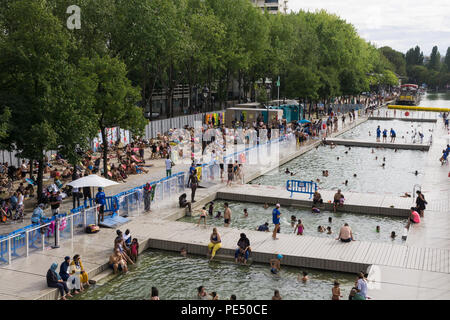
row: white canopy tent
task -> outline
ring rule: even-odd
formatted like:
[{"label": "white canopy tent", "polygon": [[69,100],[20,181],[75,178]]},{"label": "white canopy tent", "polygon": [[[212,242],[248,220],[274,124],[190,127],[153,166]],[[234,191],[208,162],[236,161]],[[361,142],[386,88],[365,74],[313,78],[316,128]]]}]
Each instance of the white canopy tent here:
[{"label": "white canopy tent", "polygon": [[114,185],[118,185],[119,183],[109,180],[94,174],[88,176],[80,178],[69,183],[67,185],[71,186],[75,188],[90,187],[106,187]]}]

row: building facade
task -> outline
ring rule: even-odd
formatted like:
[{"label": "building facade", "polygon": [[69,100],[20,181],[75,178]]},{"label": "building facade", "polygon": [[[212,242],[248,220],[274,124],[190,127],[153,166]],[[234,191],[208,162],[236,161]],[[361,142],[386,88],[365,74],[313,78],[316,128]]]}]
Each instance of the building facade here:
[{"label": "building facade", "polygon": [[279,12],[282,13],[287,13],[288,7],[288,0],[251,0],[254,5],[262,9],[263,10],[266,8],[270,13],[274,13],[274,14]]}]

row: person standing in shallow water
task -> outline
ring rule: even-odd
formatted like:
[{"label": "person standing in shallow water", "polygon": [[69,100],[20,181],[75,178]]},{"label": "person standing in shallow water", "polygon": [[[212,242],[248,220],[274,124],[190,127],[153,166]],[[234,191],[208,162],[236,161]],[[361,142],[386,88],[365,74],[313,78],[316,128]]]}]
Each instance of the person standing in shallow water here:
[{"label": "person standing in shallow water", "polygon": [[225,227],[229,227],[231,220],[231,210],[228,203],[224,203],[225,208],[224,215],[224,225]]},{"label": "person standing in shallow water", "polygon": [[277,233],[280,227],[280,218],[281,214],[279,210],[280,206],[280,204],[276,204],[276,208],[272,210],[274,211],[272,212],[273,218],[273,223],[275,226],[273,232],[272,238],[275,240],[279,239],[276,237]]}]

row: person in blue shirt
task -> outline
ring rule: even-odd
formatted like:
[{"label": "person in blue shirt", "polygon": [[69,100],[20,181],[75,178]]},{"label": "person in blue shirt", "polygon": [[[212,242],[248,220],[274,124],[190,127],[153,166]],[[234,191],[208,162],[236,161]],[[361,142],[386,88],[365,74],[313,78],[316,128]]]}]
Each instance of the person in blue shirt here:
[{"label": "person in blue shirt", "polygon": [[[103,188],[99,187],[98,189],[98,193],[96,195],[96,203],[99,204],[100,204],[99,213],[99,221],[102,221],[103,223],[104,219],[104,207],[106,203],[106,196],[104,192],[103,193]],[[100,219],[101,217],[101,220]]]},{"label": "person in blue shirt", "polygon": [[387,142],[387,129],[384,129],[383,132],[383,142]]},{"label": "person in blue shirt", "polygon": [[42,203],[38,205],[34,210],[31,217],[31,223],[34,224],[38,224],[42,223],[45,218],[44,211],[43,213],[44,204]]},{"label": "person in blue shirt", "polygon": [[391,128],[390,133],[391,139],[391,143],[395,142],[396,134],[396,132],[392,129],[394,128]]},{"label": "person in blue shirt", "polygon": [[10,199],[11,209],[12,211],[16,209],[18,202],[17,194],[18,193],[14,192],[13,197],[12,195]]},{"label": "person in blue shirt", "polygon": [[380,142],[381,132],[380,126],[378,126],[376,130],[376,138],[377,136],[376,141],[379,142]]},{"label": "person in blue shirt", "polygon": [[279,239],[276,236],[277,232],[280,227],[280,218],[281,214],[279,210],[280,206],[280,204],[276,204],[276,208],[272,210],[274,211],[272,212],[273,218],[273,222],[275,226],[273,232],[273,236],[271,237],[275,240]]},{"label": "person in blue shirt", "polygon": [[268,222],[263,223],[265,224],[259,226],[257,229],[257,231],[269,232]]}]

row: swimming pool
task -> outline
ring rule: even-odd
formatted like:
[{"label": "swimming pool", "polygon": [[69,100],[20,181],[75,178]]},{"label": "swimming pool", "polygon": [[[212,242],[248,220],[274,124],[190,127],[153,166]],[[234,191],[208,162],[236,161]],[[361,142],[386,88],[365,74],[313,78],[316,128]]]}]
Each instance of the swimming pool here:
[{"label": "swimming pool", "polygon": [[[292,233],[293,229],[291,226],[291,216],[294,215],[297,219],[301,219],[304,226],[304,235],[321,237],[336,238],[340,228],[344,223],[348,223],[352,229],[355,240],[367,241],[386,242],[400,244],[402,243],[401,237],[406,223],[406,218],[392,217],[364,214],[357,214],[341,212],[334,213],[327,211],[323,211],[319,214],[312,213],[310,209],[304,209],[293,207],[281,207],[280,212],[282,213],[280,225],[281,233]],[[255,230],[258,226],[268,222],[271,230],[273,230],[272,217],[273,206],[265,209],[262,204],[233,202],[228,201],[232,214],[231,223],[230,227],[242,229],[248,229]],[[224,226],[223,218],[211,218],[207,216],[207,225]],[[214,213],[221,211],[223,217],[224,207],[224,200],[214,201]],[[316,230],[319,225],[326,227],[330,226],[333,232],[330,236],[326,232],[322,233]],[[181,218],[179,221],[194,223],[198,223],[199,217],[197,216]],[[392,240],[389,236],[393,230],[397,235],[396,239]],[[244,217],[243,211],[245,207],[248,211],[248,217]],[[376,233],[376,226],[380,226],[380,233]],[[332,223],[328,222],[328,217],[332,217]]]},{"label": "swimming pool", "polygon": [[415,139],[416,143],[421,143],[417,133],[421,131],[424,135],[423,143],[428,143],[435,125],[434,123],[424,122],[415,122],[396,120],[369,120],[338,136],[341,139],[359,140],[370,141],[376,141],[376,131],[378,124],[382,132],[385,128],[388,133],[388,137],[387,142],[390,142],[390,129],[393,128],[396,133],[396,138],[395,142],[400,143],[412,143],[414,132],[417,132]]},{"label": "swimming pool", "polygon": [[[319,189],[336,190],[340,188],[343,192],[347,191],[379,193],[391,193],[399,196],[407,192],[411,193],[415,184],[421,184],[427,153],[423,151],[385,149],[377,148],[372,154],[372,149],[368,148],[337,146],[333,149],[329,146],[320,146],[267,173],[249,182],[255,184],[285,186],[287,180],[292,179],[307,181],[319,179],[318,185]],[[325,178],[322,174],[323,170],[328,170],[329,176]],[[295,175],[284,174],[287,167]],[[384,157],[386,166],[382,167]],[[348,180],[347,186],[343,183]],[[417,169],[418,174],[414,175]]]},{"label": "swimming pool", "polygon": [[[125,275],[119,275],[108,281],[101,281],[82,294],[75,296],[75,300],[134,300],[149,299],[152,285],[158,288],[160,299],[167,300],[187,300],[197,299],[197,288],[202,284],[208,293],[215,291],[221,300],[229,299],[231,294],[235,294],[238,300],[256,300],[271,299],[275,288],[279,290],[282,297],[287,300],[330,300],[334,280],[339,280],[342,294],[346,300],[354,283],[357,275],[290,267],[281,266],[281,273],[277,275],[270,274],[269,266],[255,263],[249,266],[237,265],[229,261],[218,261],[209,262],[205,257],[189,255],[183,258],[180,254],[153,250],[141,254],[136,265],[130,267],[130,271]],[[298,275],[303,271],[307,271],[309,279],[306,283],[297,280]]]}]

